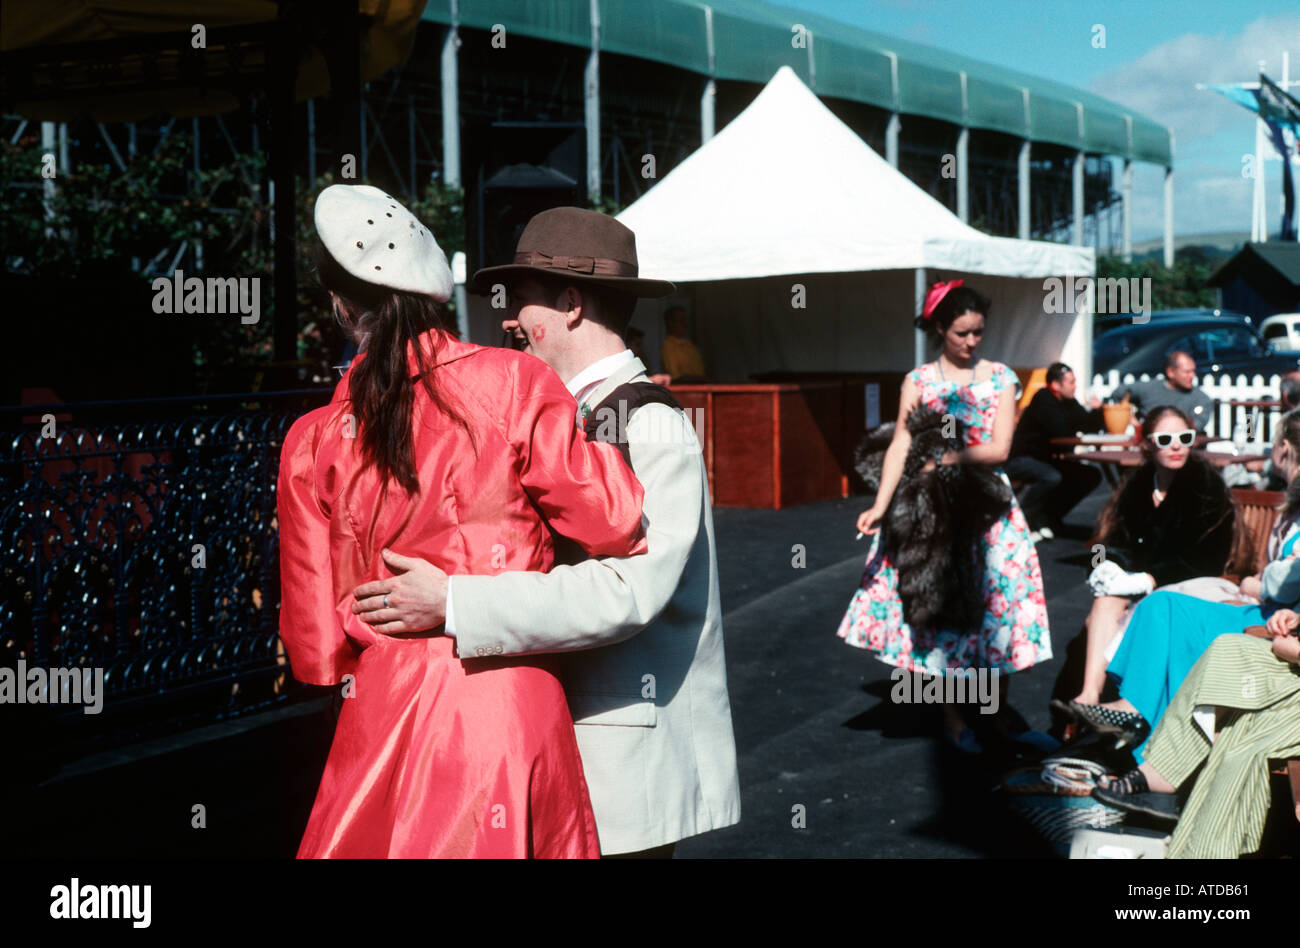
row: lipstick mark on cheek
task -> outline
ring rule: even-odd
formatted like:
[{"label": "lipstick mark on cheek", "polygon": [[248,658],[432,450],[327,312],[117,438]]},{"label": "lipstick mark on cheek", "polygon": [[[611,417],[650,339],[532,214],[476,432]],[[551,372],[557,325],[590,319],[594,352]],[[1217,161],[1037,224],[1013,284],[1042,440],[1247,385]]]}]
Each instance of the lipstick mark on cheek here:
[{"label": "lipstick mark on cheek", "polygon": [[545,330],[543,326],[539,325],[533,328],[532,336],[533,342],[536,343],[542,341],[545,335]]}]

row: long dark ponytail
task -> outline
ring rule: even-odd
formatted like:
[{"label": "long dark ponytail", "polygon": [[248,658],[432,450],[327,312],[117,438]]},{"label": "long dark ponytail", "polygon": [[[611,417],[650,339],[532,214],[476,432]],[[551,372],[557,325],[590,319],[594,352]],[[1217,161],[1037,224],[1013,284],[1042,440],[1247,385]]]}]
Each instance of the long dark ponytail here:
[{"label": "long dark ponytail", "polygon": [[356,419],[358,440],[365,461],[376,466],[386,489],[389,480],[395,480],[409,494],[419,493],[413,446],[414,385],[408,361],[408,348],[414,349],[419,378],[435,409],[469,431],[469,427],[434,381],[434,368],[422,340],[431,330],[446,328],[434,300],[422,294],[395,290],[358,279],[343,269],[323,247],[318,245],[317,264],[321,285],[349,303],[360,314],[351,321],[339,318],[359,342],[366,337],[363,357],[349,371],[349,393]]}]

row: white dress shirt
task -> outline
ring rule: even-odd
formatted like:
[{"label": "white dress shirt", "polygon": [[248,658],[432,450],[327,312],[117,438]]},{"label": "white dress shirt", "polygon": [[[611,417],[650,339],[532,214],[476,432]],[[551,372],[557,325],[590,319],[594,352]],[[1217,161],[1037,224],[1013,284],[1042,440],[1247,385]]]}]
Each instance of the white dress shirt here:
[{"label": "white dress shirt", "polygon": [[[580,406],[584,398],[619,368],[636,357],[629,348],[620,352],[600,359],[585,368],[567,382],[566,386]],[[448,582],[445,610],[445,634],[452,637],[456,636],[451,588]]]},{"label": "white dress shirt", "polygon": [[623,351],[596,361],[584,369],[567,382],[566,386],[579,404],[582,405],[583,399],[615,371],[623,365],[635,358],[630,349],[624,349]]}]

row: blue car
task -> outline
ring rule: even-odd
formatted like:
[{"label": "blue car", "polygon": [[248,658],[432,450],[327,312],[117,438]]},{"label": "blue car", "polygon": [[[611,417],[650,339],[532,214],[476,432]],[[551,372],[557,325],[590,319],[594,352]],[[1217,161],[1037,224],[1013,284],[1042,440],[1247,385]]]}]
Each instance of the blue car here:
[{"label": "blue car", "polygon": [[1168,351],[1179,349],[1189,352],[1195,361],[1198,373],[1261,375],[1265,378],[1300,369],[1300,355],[1280,353],[1261,337],[1248,318],[1239,314],[1231,315],[1153,314],[1148,322],[1134,325],[1131,315],[1098,319],[1123,320],[1123,324],[1095,336],[1093,344],[1093,370],[1099,374],[1115,370],[1124,374],[1155,376],[1163,372]]}]

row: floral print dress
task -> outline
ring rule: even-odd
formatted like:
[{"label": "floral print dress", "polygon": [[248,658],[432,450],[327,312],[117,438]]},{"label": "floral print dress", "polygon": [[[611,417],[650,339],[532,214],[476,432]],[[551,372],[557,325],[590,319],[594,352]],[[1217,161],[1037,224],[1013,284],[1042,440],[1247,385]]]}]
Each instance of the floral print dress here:
[{"label": "floral print dress", "polygon": [[[980,558],[985,564],[982,586],[986,609],[979,629],[913,629],[904,621],[896,569],[886,556],[876,571],[855,594],[837,632],[849,645],[874,651],[885,663],[924,673],[941,673],[948,668],[994,668],[1007,673],[1023,670],[1053,657],[1041,570],[1024,515],[1013,496],[1008,513],[985,532],[979,542]],[[1015,372],[996,362],[990,378],[966,385],[942,379],[936,363],[927,363],[908,374],[918,391],[921,403],[939,412],[952,414],[964,424],[968,446],[990,441],[1000,393],[1019,384]],[[873,534],[868,560],[874,555],[882,533]]]}]

